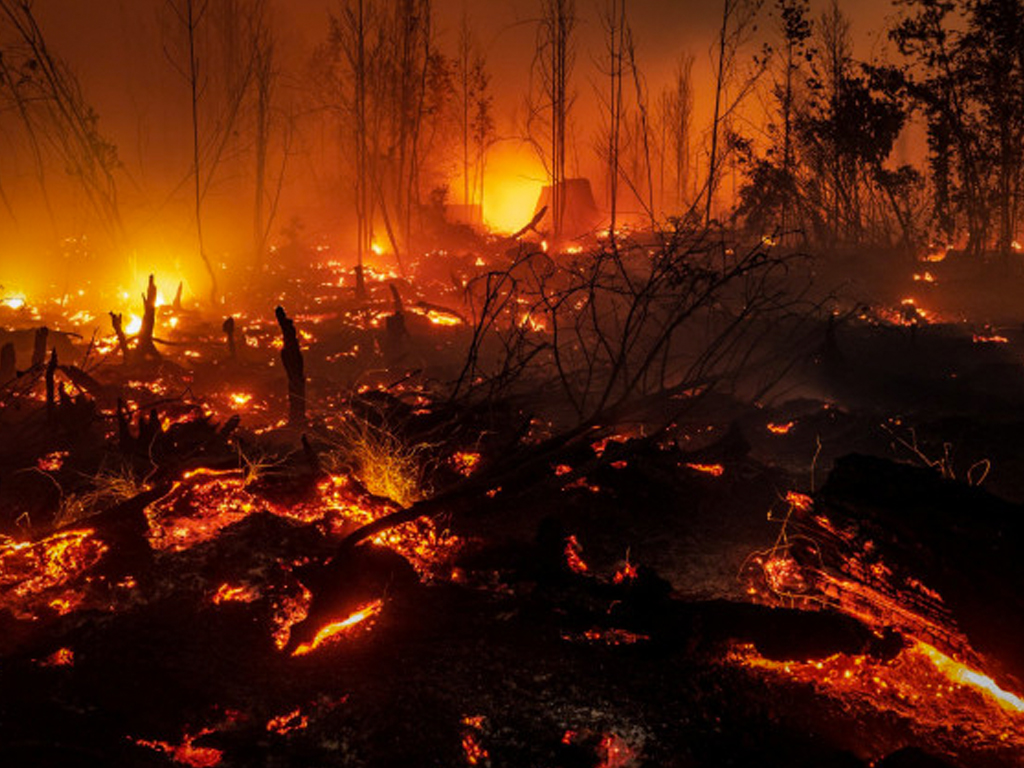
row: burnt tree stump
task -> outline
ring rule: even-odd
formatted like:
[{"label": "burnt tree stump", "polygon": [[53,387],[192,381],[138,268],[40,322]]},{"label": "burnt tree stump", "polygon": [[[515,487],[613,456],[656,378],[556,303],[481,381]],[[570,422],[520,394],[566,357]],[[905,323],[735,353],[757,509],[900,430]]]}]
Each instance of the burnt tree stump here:
[{"label": "burnt tree stump", "polygon": [[278,306],[275,311],[276,318],[281,329],[283,341],[283,347],[281,351],[281,359],[288,378],[289,422],[294,425],[304,424],[306,419],[306,382],[304,374],[304,363],[298,340],[297,332],[293,321],[287,316],[283,307]]},{"label": "burnt tree stump", "polygon": [[228,354],[230,359],[236,359],[235,322],[233,317],[229,317],[223,321],[222,330],[225,334],[228,348]]},{"label": "burnt tree stump", "polygon": [[17,377],[16,364],[16,353],[14,344],[9,342],[3,345],[0,349],[0,386]]},{"label": "burnt tree stump", "polygon": [[31,364],[31,367],[35,369],[43,366],[46,361],[47,342],[49,330],[46,326],[36,329],[34,340],[34,346]]},{"label": "burnt tree stump", "polygon": [[123,328],[123,317],[121,313],[115,314],[112,310],[109,314],[111,318],[112,326],[118,341],[118,347],[122,354],[122,360],[127,365],[129,358],[129,351],[127,338]]},{"label": "burnt tree stump", "polygon": [[161,356],[154,343],[155,319],[156,312],[157,290],[154,280],[154,276],[150,274],[146,293],[142,294],[143,304],[143,318],[137,341],[136,349],[141,359],[159,359]]},{"label": "burnt tree stump", "polygon": [[46,403],[47,419],[51,421],[55,413],[56,405],[55,374],[58,367],[58,361],[56,348],[53,348],[45,371]]}]

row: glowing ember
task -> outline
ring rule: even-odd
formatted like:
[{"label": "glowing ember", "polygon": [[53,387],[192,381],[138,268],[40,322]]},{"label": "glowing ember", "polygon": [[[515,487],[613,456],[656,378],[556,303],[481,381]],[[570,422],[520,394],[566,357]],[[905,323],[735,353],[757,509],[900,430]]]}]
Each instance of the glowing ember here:
[{"label": "glowing ember", "polygon": [[616,628],[605,629],[593,628],[577,634],[569,633],[562,634],[562,639],[571,642],[582,642],[612,646],[631,645],[650,640],[650,636],[636,633],[624,629]]},{"label": "glowing ember", "polygon": [[478,765],[488,760],[490,753],[479,743],[477,732],[481,731],[485,720],[484,716],[465,716],[462,720],[463,725],[467,727],[462,736],[462,746],[468,765]]},{"label": "glowing ember", "polygon": [[905,647],[893,661],[885,662],[866,656],[838,654],[823,660],[779,662],[763,658],[750,646],[739,647],[729,658],[730,662],[811,686],[823,695],[843,700],[846,706],[892,712],[917,722],[920,726],[944,733],[953,729],[969,740],[1003,745],[1012,744],[1024,746],[1024,699],[1002,689],[991,678],[952,659],[928,644],[917,641]]},{"label": "glowing ember", "polygon": [[151,546],[159,550],[183,551],[215,537],[222,529],[243,519],[256,510],[256,500],[246,488],[246,482],[240,471],[221,472],[210,470],[196,470],[185,474],[167,495],[147,508],[146,514],[150,530],[148,536]]},{"label": "glowing ember", "polygon": [[297,708],[291,712],[280,716],[275,717],[268,721],[265,729],[269,732],[276,733],[280,735],[286,735],[291,732],[307,728],[309,723],[308,717]]},{"label": "glowing ember", "polygon": [[808,512],[813,506],[813,499],[808,495],[794,491],[789,491],[786,495],[786,502],[795,510],[802,512]]},{"label": "glowing ember", "polygon": [[252,393],[239,392],[237,393],[232,393],[229,397],[231,404],[238,407],[245,407],[252,399]]},{"label": "glowing ember", "polygon": [[721,477],[724,473],[724,466],[720,464],[688,463],[685,466],[695,471],[715,477]]},{"label": "glowing ember", "polygon": [[427,310],[426,316],[431,323],[441,326],[456,326],[462,324],[462,319],[453,314],[434,309]]},{"label": "glowing ember", "polygon": [[789,433],[795,425],[795,421],[791,421],[784,423],[767,423],[767,430],[771,433],[777,435],[784,435]]},{"label": "glowing ember", "polygon": [[599,744],[598,750],[600,761],[597,768],[625,768],[634,764],[637,756],[624,739],[615,733],[608,733],[603,736]]},{"label": "glowing ember", "polygon": [[629,582],[637,578],[638,574],[636,567],[627,559],[623,567],[616,572],[613,578],[613,584],[619,584]]},{"label": "glowing ember", "polygon": [[[61,613],[67,613],[79,604],[83,598],[78,592],[65,591],[70,583],[94,566],[103,556],[107,549],[106,545],[95,539],[93,530],[76,530],[57,533],[35,542],[17,542],[7,537],[0,537],[0,606],[9,607],[18,617],[27,618],[34,616],[30,610],[40,604],[47,605]],[[57,590],[63,590],[59,595],[52,594]]]},{"label": "glowing ember", "polygon": [[41,662],[41,665],[45,667],[71,666],[74,664],[74,652],[68,648],[60,648]]},{"label": "glowing ember", "polygon": [[323,645],[336,639],[340,635],[348,632],[354,627],[379,614],[383,605],[383,600],[379,599],[362,607],[343,619],[331,623],[320,629],[316,636],[308,643],[302,643],[293,651],[292,656],[300,656],[308,654]]},{"label": "glowing ember", "polygon": [[194,742],[200,738],[214,732],[213,729],[204,729],[197,734],[184,736],[181,744],[175,745],[162,741],[153,741],[138,739],[134,741],[141,746],[164,752],[176,762],[196,768],[211,768],[220,764],[223,757],[222,751],[214,748],[194,746]]},{"label": "glowing ember", "polygon": [[127,321],[123,326],[124,333],[130,336],[138,334],[142,326],[142,318],[134,314],[130,314]]},{"label": "glowing ember", "polygon": [[462,452],[458,452],[452,456],[451,462],[456,471],[460,474],[467,476],[471,475],[479,465],[480,457],[480,453]]},{"label": "glowing ember", "polygon": [[26,306],[26,299],[22,296],[10,296],[3,299],[0,303],[10,309],[15,310],[20,310]]},{"label": "glowing ember", "polygon": [[979,344],[986,343],[1008,343],[1008,338],[1004,336],[996,334],[988,335],[983,335],[973,334],[972,339],[973,343]]},{"label": "glowing ember", "polygon": [[992,698],[1003,708],[1015,712],[1024,712],[1024,699],[1001,688],[989,677],[956,661],[948,656],[942,653],[932,646],[922,642],[917,642],[916,649],[930,659],[938,671],[955,684],[972,688]]},{"label": "glowing ember", "polygon": [[582,548],[575,535],[569,535],[566,540],[564,551],[567,566],[574,572],[580,574],[586,574],[589,570],[587,564],[581,559]]},{"label": "glowing ember", "polygon": [[62,468],[64,461],[68,455],[68,451],[57,451],[48,454],[40,458],[37,462],[37,466],[40,470],[52,472],[58,471]]},{"label": "glowing ember", "polygon": [[286,596],[274,605],[274,620],[275,628],[273,635],[275,645],[279,650],[283,650],[289,642],[292,627],[307,617],[312,600],[312,594],[303,584],[297,583],[297,593]]},{"label": "glowing ember", "polygon": [[252,603],[260,597],[260,593],[258,589],[249,585],[235,586],[227,584],[222,584],[218,589],[211,599],[214,604],[218,605],[228,602]]}]

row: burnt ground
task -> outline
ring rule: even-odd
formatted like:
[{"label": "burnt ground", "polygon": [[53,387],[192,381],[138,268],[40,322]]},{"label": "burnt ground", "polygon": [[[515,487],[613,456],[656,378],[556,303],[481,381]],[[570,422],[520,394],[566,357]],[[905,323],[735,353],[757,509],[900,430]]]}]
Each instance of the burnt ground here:
[{"label": "burnt ground", "polygon": [[[278,372],[263,365],[274,352],[227,365],[203,342],[198,362],[172,359],[156,370],[100,369],[96,412],[68,416],[55,437],[38,399],[7,403],[0,494],[4,534],[34,540],[68,523],[55,513],[63,497],[86,491],[101,469],[128,464],[145,483],[162,490],[196,467],[234,468],[257,455],[274,468],[257,510],[189,549],[153,551],[145,539],[144,504],[99,500],[103,514],[85,519],[111,547],[111,554],[71,585],[89,595],[83,606],[64,615],[43,609],[31,618],[8,607],[0,617],[0,762],[14,766],[164,766],[178,764],[240,766],[762,766],[1015,766],[1022,762],[1019,720],[951,719],[939,727],[921,714],[937,705],[926,697],[900,708],[883,707],[863,694],[836,695],[813,685],[762,674],[729,660],[738,646],[752,645],[765,659],[808,661],[846,652],[890,664],[901,644],[838,612],[771,608],[749,602],[746,564],[776,541],[790,491],[818,492],[838,458],[857,452],[923,468],[961,487],[979,484],[992,495],[970,498],[982,507],[1003,498],[1012,516],[1024,497],[1024,450],[1019,439],[1024,420],[1024,333],[1003,323],[901,325],[849,316],[836,332],[839,356],[810,348],[770,403],[747,404],[738,396],[709,398],[666,434],[644,440],[636,424],[623,425],[600,457],[585,440],[484,493],[458,498],[438,521],[463,543],[451,561],[439,554],[433,574],[418,573],[399,555],[367,545],[339,550],[343,532],[265,511],[262,502],[302,499],[318,475],[295,431],[274,427],[284,408]],[[478,450],[481,477],[501,465],[513,447],[530,448],[520,405],[451,418],[441,405],[412,416],[414,388],[387,401],[406,435],[431,435],[430,487],[440,496],[464,481],[441,466],[457,450]],[[327,462],[335,413],[361,379],[368,346],[339,362],[345,373],[329,380],[327,359],[366,337],[348,328],[310,343],[313,452]],[[371,599],[384,599],[379,615],[308,655],[296,657],[273,643],[276,616],[299,580],[314,593],[310,619],[292,629],[308,641],[321,623]],[[184,420],[144,448],[131,440],[149,407]],[[115,396],[130,397],[138,411],[127,438],[117,435],[112,407]],[[244,582],[260,587],[252,602],[212,602],[220,584]],[[986,550],[960,559],[964,584],[986,569]],[[230,407],[228,393],[243,386],[255,392],[254,410]],[[587,571],[571,570],[564,550],[571,534]],[[57,451],[68,452],[60,470],[38,470],[38,460]],[[614,583],[627,560],[639,569],[636,578]],[[1014,544],[1015,528],[997,523],[995,534]],[[225,430],[233,410],[242,417],[237,432]],[[53,661],[59,649],[71,651],[71,664]],[[429,328],[413,329],[440,350]],[[20,587],[5,581],[5,601]],[[767,427],[792,423],[783,434]]]}]

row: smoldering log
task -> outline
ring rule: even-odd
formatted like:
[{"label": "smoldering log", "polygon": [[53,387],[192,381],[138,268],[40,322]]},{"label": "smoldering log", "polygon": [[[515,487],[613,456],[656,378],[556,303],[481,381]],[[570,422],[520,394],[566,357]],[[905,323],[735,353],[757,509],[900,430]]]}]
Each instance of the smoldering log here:
[{"label": "smoldering log", "polygon": [[945,478],[933,469],[908,465],[862,455],[851,455],[838,460],[824,487],[815,498],[814,515],[822,514],[843,530],[855,531],[857,542],[872,541],[872,551],[901,578],[913,578],[939,593],[959,628],[967,635],[973,647],[991,661],[996,671],[1017,681],[1024,680],[1024,657],[1019,640],[1024,631],[1024,507],[1001,500],[980,488]]},{"label": "smoldering log", "polygon": [[281,353],[281,359],[288,378],[289,422],[294,425],[304,424],[306,419],[306,381],[304,373],[304,363],[294,322],[287,316],[283,307],[278,306],[274,312],[282,332],[283,346]]}]

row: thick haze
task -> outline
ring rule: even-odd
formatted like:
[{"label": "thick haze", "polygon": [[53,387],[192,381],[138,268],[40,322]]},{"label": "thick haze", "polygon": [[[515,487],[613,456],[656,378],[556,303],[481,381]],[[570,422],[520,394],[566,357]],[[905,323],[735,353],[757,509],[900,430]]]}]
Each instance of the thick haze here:
[{"label": "thick haze", "polygon": [[[99,114],[99,130],[116,144],[124,168],[119,191],[133,250],[129,274],[121,270],[117,280],[121,285],[132,284],[151,269],[181,272],[195,295],[200,293],[201,274],[196,265],[190,192],[191,137],[188,86],[170,62],[167,46],[167,0],[38,0],[33,6],[53,53],[66,61],[77,76],[87,100]],[[454,53],[460,17],[466,11],[488,58],[499,142],[490,158],[485,205],[494,220],[528,216],[543,180],[543,169],[516,137],[532,59],[539,0],[503,0],[473,4],[462,0],[434,0],[436,43],[450,55]],[[700,144],[710,111],[710,54],[722,11],[719,0],[636,0],[627,4],[640,66],[651,94],[656,94],[684,52],[695,56],[695,143]],[[337,187],[336,149],[329,131],[307,125],[299,130],[289,159],[280,211],[272,234],[275,239],[294,215],[304,221],[307,234],[343,240],[348,220]],[[338,6],[329,0],[271,0],[281,82],[277,98],[294,113],[302,114],[306,67],[314,50],[326,37],[328,14]],[[596,176],[593,148],[600,122],[594,88],[604,83],[598,60],[604,49],[598,2],[577,1],[578,26],[573,87],[575,91],[570,172]],[[218,260],[228,261],[246,244],[251,204],[238,205],[249,171],[245,160],[228,155],[208,197],[210,250]],[[882,54],[892,8],[889,0],[842,1],[839,7],[852,18],[856,54],[864,59]],[[42,224],[19,208],[16,222],[0,222],[0,253],[6,281],[15,282],[28,262],[36,263],[34,234]],[[812,16],[816,19],[827,3],[812,2]],[[31,187],[31,176],[23,167],[16,175]],[[740,57],[747,60],[755,51],[753,44]],[[9,172],[5,182],[9,194],[12,186]]]}]

